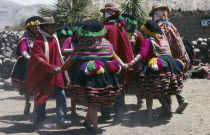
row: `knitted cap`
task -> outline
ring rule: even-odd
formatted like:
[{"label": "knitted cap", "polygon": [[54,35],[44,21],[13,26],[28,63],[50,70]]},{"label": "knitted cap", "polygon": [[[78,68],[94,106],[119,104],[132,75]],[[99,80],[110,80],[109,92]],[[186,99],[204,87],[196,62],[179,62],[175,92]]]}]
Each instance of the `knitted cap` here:
[{"label": "knitted cap", "polygon": [[163,33],[160,27],[156,22],[152,20],[148,20],[144,25],[149,31],[157,33],[162,35]]},{"label": "knitted cap", "polygon": [[72,35],[72,30],[71,32],[70,28],[66,27],[60,27],[60,29],[59,27],[55,33],[58,38],[65,36],[69,36]]},{"label": "knitted cap", "polygon": [[82,36],[87,36],[85,37],[89,36],[94,37],[98,37],[104,35],[106,33],[106,29],[105,29],[103,24],[100,22],[96,20],[86,20],[88,21],[84,21],[81,25],[82,26],[79,26],[76,30],[77,33]]},{"label": "knitted cap", "polygon": [[130,24],[136,28],[138,28],[138,23],[135,17],[131,15],[127,14],[122,14],[121,16],[123,17],[126,23],[126,24]]}]

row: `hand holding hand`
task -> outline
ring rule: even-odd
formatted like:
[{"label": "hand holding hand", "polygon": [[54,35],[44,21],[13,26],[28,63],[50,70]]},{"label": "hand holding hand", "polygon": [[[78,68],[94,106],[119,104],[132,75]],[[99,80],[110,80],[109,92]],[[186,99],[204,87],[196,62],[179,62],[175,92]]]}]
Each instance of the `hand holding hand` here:
[{"label": "hand holding hand", "polygon": [[127,63],[123,65],[123,68],[126,70],[128,70],[129,66]]},{"label": "hand holding hand", "polygon": [[129,63],[128,66],[129,66],[129,70],[134,70],[134,65],[131,63]]},{"label": "hand holding hand", "polygon": [[61,71],[61,68],[59,67],[54,68],[50,73],[52,74],[55,74]]}]

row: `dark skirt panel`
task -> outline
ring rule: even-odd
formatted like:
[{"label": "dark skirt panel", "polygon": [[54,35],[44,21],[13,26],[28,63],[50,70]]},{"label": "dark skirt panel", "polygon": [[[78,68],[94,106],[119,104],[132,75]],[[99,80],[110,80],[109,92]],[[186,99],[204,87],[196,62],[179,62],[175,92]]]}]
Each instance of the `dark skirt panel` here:
[{"label": "dark skirt panel", "polygon": [[84,61],[80,61],[78,60],[71,68],[69,71],[70,76],[71,80],[69,87],[69,90],[70,96],[74,101],[77,104],[87,106],[91,104],[97,106],[97,107],[108,106],[115,102],[115,97],[120,94],[120,92],[122,89],[122,82],[118,74],[114,72],[110,72],[108,69],[108,65],[107,61],[101,61],[104,63],[104,67],[103,67],[105,71],[103,74],[93,74],[87,75],[83,72],[80,70]]}]

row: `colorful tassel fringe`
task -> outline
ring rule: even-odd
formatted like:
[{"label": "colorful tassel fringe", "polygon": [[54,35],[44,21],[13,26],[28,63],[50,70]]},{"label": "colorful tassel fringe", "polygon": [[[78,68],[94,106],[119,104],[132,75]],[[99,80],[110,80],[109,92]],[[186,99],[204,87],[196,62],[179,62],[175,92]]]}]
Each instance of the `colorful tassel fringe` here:
[{"label": "colorful tassel fringe", "polygon": [[83,63],[80,69],[80,71],[84,72],[86,75],[93,74],[103,74],[105,72],[104,67],[103,69],[104,63],[102,61],[98,60],[94,61],[85,62]]},{"label": "colorful tassel fringe", "polygon": [[164,60],[157,58],[152,58],[148,63],[148,67],[149,67],[154,70],[157,71],[163,71],[166,66],[167,68],[167,64]]},{"label": "colorful tassel fringe", "polygon": [[[94,61],[85,62],[83,63],[80,70],[86,74],[86,75],[93,74],[101,74],[105,73],[105,71],[103,67],[104,67],[104,63],[102,61],[98,60]],[[111,61],[109,61],[108,64],[108,69],[110,72],[114,72],[118,74],[121,70],[122,68],[119,63],[115,60]]]}]

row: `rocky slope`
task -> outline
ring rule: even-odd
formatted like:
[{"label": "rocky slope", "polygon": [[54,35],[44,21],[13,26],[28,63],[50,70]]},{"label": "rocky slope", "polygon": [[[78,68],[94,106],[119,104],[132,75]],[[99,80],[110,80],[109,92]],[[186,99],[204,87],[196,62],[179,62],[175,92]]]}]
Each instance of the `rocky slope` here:
[{"label": "rocky slope", "polygon": [[20,21],[21,20],[26,19],[31,16],[35,15],[39,15],[38,14],[37,10],[42,6],[45,6],[41,4],[33,5],[24,6],[24,5],[17,4],[13,2],[2,0],[0,0],[0,29],[2,29],[6,26],[12,26],[19,23]]}]

